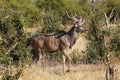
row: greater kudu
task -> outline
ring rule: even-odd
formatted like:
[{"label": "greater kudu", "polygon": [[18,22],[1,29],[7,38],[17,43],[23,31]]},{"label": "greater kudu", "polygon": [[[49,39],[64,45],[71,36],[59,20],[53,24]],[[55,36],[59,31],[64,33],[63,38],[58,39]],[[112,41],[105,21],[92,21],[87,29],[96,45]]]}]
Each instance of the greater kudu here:
[{"label": "greater kudu", "polygon": [[44,50],[45,51],[50,53],[60,51],[62,53],[63,65],[63,73],[65,73],[65,66],[66,58],[68,59],[69,63],[69,67],[68,71],[70,71],[71,60],[70,53],[68,53],[68,50],[75,44],[76,40],[77,39],[80,32],[81,32],[81,33],[86,31],[85,27],[84,29],[82,25],[84,23],[84,19],[83,21],[82,17],[77,16],[75,12],[75,17],[73,18],[70,17],[66,9],[65,10],[66,14],[68,18],[74,21],[74,25],[73,26],[68,32],[64,32],[63,30],[63,32],[56,35],[57,34],[53,35],[49,35],[41,34],[37,37],[34,38],[32,42],[32,47],[35,53],[33,56],[33,62],[38,62],[41,58]]}]

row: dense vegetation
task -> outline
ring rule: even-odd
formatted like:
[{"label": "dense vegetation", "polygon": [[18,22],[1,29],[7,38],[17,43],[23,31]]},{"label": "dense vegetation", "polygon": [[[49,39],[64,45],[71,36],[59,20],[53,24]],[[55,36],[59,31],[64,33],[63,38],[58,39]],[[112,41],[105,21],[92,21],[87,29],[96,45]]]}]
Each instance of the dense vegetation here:
[{"label": "dense vegetation", "polygon": [[[24,65],[29,63],[31,61],[31,57],[30,50],[27,49],[26,45],[30,38],[32,38],[31,33],[26,33],[24,29],[25,28],[41,27],[41,29],[37,31],[39,31],[40,32],[45,29],[45,32],[48,33],[55,32],[63,28],[61,25],[70,22],[66,17],[66,15],[63,9],[64,8],[66,8],[71,16],[73,16],[73,8],[74,10],[75,8],[78,15],[80,11],[80,15],[86,20],[86,23],[88,30],[86,37],[89,41],[89,43],[87,47],[85,60],[90,63],[94,62],[95,61],[103,61],[106,55],[106,50],[104,46],[103,40],[103,36],[107,31],[102,28],[105,24],[104,17],[104,11],[108,16],[114,7],[116,9],[115,10],[113,14],[113,18],[109,22],[114,23],[118,26],[115,28],[117,29],[111,30],[107,33],[113,36],[113,38],[110,44],[110,48],[111,52],[114,52],[116,56],[120,58],[120,53],[119,55],[120,49],[120,27],[119,23],[120,19],[120,0],[104,0],[101,2],[97,1],[94,3],[92,3],[87,0],[0,0],[0,64],[3,64],[6,68],[10,65],[16,65],[24,67]],[[117,15],[116,21],[114,22],[114,17]],[[5,78],[3,78],[7,80],[9,79]]]}]

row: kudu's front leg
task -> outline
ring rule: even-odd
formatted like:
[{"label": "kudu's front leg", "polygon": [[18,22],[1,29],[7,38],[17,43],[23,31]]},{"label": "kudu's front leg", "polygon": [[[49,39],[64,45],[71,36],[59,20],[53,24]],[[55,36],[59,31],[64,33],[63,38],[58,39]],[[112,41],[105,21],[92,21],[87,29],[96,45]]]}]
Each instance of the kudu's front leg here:
[{"label": "kudu's front leg", "polygon": [[[63,56],[62,54],[63,62],[63,72],[65,75],[65,72],[70,72],[71,68],[71,58],[69,54],[66,53],[68,52],[63,51]],[[65,67],[66,57],[68,59],[69,63],[68,69],[69,70],[65,71]]]},{"label": "kudu's front leg", "polygon": [[64,55],[62,55],[63,65],[63,74],[65,74],[65,65],[66,59]]},{"label": "kudu's front leg", "polygon": [[70,55],[67,55],[68,61],[69,61],[68,70],[65,72],[70,72],[71,70],[71,59]]}]

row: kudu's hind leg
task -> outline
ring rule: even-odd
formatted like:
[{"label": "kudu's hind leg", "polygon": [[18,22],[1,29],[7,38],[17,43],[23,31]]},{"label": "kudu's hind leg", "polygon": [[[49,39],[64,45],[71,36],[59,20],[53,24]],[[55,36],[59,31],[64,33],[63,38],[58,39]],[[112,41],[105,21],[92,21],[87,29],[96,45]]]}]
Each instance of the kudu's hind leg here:
[{"label": "kudu's hind leg", "polygon": [[37,55],[37,65],[40,66],[41,64],[41,57],[42,59],[41,49],[39,49]]},{"label": "kudu's hind leg", "polygon": [[44,70],[46,66],[46,55],[44,49],[42,50],[41,48],[41,56],[43,57],[40,57],[41,61],[41,66],[43,69]]},{"label": "kudu's hind leg", "polygon": [[41,50],[39,49],[40,50],[36,50],[32,58],[32,64],[34,64],[34,63],[38,65],[36,66],[39,66],[40,60],[42,56],[41,54]]}]

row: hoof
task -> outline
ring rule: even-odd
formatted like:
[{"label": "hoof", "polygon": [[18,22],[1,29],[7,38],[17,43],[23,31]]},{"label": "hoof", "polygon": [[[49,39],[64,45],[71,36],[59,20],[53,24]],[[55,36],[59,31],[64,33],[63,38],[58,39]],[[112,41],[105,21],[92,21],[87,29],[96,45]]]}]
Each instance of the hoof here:
[{"label": "hoof", "polygon": [[70,72],[69,68],[66,72]]},{"label": "hoof", "polygon": [[65,75],[65,72],[62,74]]}]

